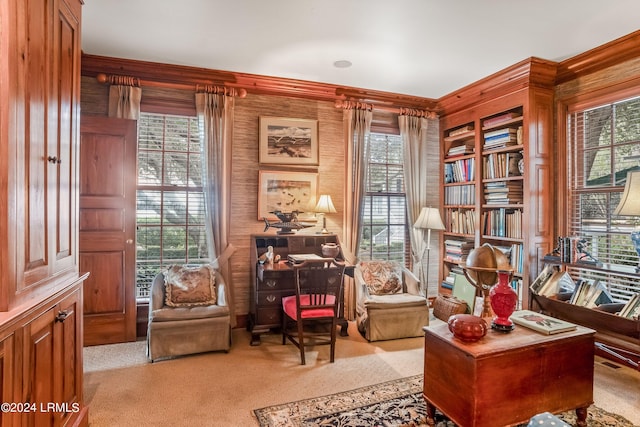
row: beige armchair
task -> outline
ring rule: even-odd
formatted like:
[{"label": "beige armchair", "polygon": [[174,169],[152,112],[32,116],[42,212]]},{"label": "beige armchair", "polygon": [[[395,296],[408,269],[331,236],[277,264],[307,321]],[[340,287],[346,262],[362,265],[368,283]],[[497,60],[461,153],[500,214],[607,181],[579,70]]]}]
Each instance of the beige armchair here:
[{"label": "beige armchair", "polygon": [[210,266],[197,267],[173,266],[155,277],[151,289],[147,337],[147,356],[153,362],[157,359],[218,350],[229,351],[231,344],[231,327],[229,306],[231,302],[227,300],[224,277]]},{"label": "beige armchair", "polygon": [[368,341],[373,341],[422,336],[423,332],[422,327],[429,325],[429,311],[427,298],[421,294],[419,280],[409,270],[397,263],[385,261],[364,261],[358,263],[354,270],[354,277],[356,289],[356,320],[358,329]]}]

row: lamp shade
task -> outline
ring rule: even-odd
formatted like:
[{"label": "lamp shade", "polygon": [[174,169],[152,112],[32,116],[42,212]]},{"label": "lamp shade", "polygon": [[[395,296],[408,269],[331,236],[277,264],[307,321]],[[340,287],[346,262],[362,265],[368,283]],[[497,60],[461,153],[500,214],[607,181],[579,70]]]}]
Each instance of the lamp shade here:
[{"label": "lamp shade", "polygon": [[628,172],[624,190],[619,204],[616,208],[614,212],[615,215],[632,216],[640,215],[640,171]]},{"label": "lamp shade", "polygon": [[429,207],[423,207],[418,218],[414,224],[414,228],[423,229],[440,230],[444,230],[445,228],[438,209]]},{"label": "lamp shade", "polygon": [[314,211],[320,213],[335,213],[337,212],[332,202],[331,195],[321,195],[315,207]]}]

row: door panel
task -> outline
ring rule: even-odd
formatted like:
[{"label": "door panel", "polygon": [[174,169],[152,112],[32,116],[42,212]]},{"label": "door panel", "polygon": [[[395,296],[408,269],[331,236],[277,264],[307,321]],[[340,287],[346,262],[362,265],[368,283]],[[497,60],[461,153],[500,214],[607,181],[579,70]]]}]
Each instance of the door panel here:
[{"label": "door panel", "polygon": [[92,273],[84,283],[83,309],[84,313],[84,344],[89,345],[133,341],[136,337],[135,264],[136,163],[136,121],[102,117],[82,116],[81,122],[80,165],[80,211],[79,215],[80,231],[80,271],[87,271]]}]

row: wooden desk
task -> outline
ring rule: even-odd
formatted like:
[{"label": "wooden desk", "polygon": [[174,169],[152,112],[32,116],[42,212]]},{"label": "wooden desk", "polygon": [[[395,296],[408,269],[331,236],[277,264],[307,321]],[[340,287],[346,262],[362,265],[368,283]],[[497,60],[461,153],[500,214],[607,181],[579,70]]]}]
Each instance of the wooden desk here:
[{"label": "wooden desk", "polygon": [[[315,235],[295,234],[288,235],[256,234],[251,236],[251,257],[252,268],[249,323],[247,328],[252,334],[250,345],[257,345],[261,344],[260,335],[273,329],[281,327],[282,312],[281,297],[295,294],[295,281],[294,272],[290,265],[285,262],[289,254],[301,254],[314,253],[321,256],[321,245],[327,243],[339,243],[338,237],[334,234]],[[269,265],[258,264],[258,258],[267,250],[268,246],[273,246],[274,254],[280,255],[283,261]],[[341,303],[340,334],[347,337],[348,322],[344,318],[343,313],[344,307]],[[343,260],[342,251],[337,259]]]},{"label": "wooden desk", "polygon": [[593,402],[594,348],[594,331],[580,326],[574,331],[548,336],[516,325],[516,329],[508,334],[490,330],[484,338],[475,343],[465,343],[453,337],[446,324],[425,327],[424,376],[423,394],[427,404],[427,424],[434,425],[434,415],[436,407],[457,425],[468,427],[496,427],[528,422],[532,416],[546,411],[555,413],[576,409],[579,426],[586,426],[587,409]]}]

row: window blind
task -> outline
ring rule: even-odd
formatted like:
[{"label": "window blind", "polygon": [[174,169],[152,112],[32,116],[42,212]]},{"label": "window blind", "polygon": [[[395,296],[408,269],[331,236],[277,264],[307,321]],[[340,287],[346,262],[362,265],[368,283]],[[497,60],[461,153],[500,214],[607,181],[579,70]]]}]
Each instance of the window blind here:
[{"label": "window blind", "polygon": [[403,158],[403,144],[400,135],[377,133],[372,132],[368,137],[369,151],[368,177],[366,177],[365,188],[366,193],[363,203],[362,236],[358,255],[362,260],[375,259],[384,259],[398,261],[406,265],[408,261],[409,242],[406,212],[406,200],[404,183]]},{"label": "window blind", "polygon": [[617,302],[627,302],[634,293],[640,292],[640,282],[634,274],[639,259],[629,237],[639,219],[613,215],[618,204],[629,172],[640,169],[640,96],[573,112],[568,116],[567,131],[570,145],[567,158],[568,179],[568,235],[582,240],[586,245],[588,252],[602,265],[602,269],[594,270],[585,269],[575,266],[569,269],[574,278],[596,280],[605,284]]},{"label": "window blind", "polygon": [[172,264],[201,264],[208,261],[205,224],[205,205],[202,182],[203,176],[201,142],[197,117],[142,113],[138,123],[138,173],[137,196],[137,220],[136,297],[141,298],[148,297],[148,291],[154,276],[164,268]]}]

